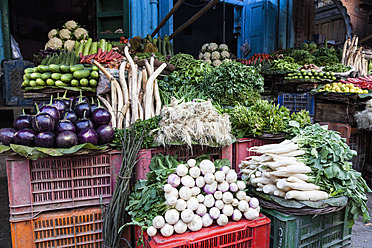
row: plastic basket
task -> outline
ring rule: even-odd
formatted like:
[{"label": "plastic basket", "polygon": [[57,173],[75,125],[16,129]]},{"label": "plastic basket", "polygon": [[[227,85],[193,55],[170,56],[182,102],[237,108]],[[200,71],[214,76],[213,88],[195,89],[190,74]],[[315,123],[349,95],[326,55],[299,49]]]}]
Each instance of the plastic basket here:
[{"label": "plastic basket", "polygon": [[339,132],[341,137],[346,139],[346,142],[348,145],[351,137],[351,131],[352,129],[350,125],[346,124],[339,123],[323,122],[319,122],[320,125],[326,125],[328,126],[328,130],[331,130]]},{"label": "plastic basket", "polygon": [[311,116],[313,116],[315,107],[314,102],[314,97],[310,94],[312,93],[286,93],[280,92],[278,95],[278,104],[282,106],[286,107],[289,109],[291,113],[295,112],[299,112],[302,110],[307,110]]},{"label": "plastic basket", "polygon": [[32,105],[33,101],[31,100],[27,100],[23,98],[23,92],[19,89],[21,89],[21,85],[23,81],[24,69],[32,67],[35,65],[31,62],[19,60],[11,60],[9,61],[4,61],[3,65],[4,71],[4,87],[5,85],[4,96],[6,105],[16,105],[21,106],[28,105]]},{"label": "plastic basket", "polygon": [[261,214],[258,218],[252,221],[246,220],[245,219],[238,222],[230,222],[225,226],[221,227],[215,224],[207,228],[203,228],[197,232],[187,232],[183,234],[175,234],[170,237],[163,237],[160,233],[151,238],[147,236],[146,232],[144,232],[144,248],[151,248],[155,247],[166,248],[225,248],[268,248],[270,240],[270,219]]},{"label": "plastic basket", "polygon": [[348,207],[347,207],[340,211],[322,215],[308,215],[298,216],[285,214],[276,210],[274,210],[263,208],[263,212],[267,217],[271,219],[270,248],[291,248],[296,247],[301,248],[320,247],[324,248],[335,247],[347,247],[351,242],[351,233],[352,229],[348,228],[347,215]]},{"label": "plastic basket", "polygon": [[135,176],[136,180],[139,179],[146,179],[146,174],[150,171],[149,167],[151,160],[151,158],[157,154],[161,153],[165,155],[167,154],[174,155],[178,155],[176,159],[183,161],[187,161],[188,159],[195,158],[201,155],[205,154],[209,154],[209,158],[213,161],[217,159],[228,159],[231,161],[233,160],[232,149],[232,145],[219,148],[211,147],[203,146],[205,147],[199,146],[195,146],[191,149],[185,146],[172,146],[168,148],[161,148],[143,149],[139,151],[138,162],[135,168]]},{"label": "plastic basket", "polygon": [[102,215],[102,211],[100,207],[93,207],[89,208],[77,209],[66,211],[54,211],[50,213],[41,214],[38,218],[19,222],[11,222],[12,248],[34,248],[57,247],[77,247],[81,248],[85,247],[100,248],[103,240],[102,235],[102,228],[103,222]]},{"label": "plastic basket", "polygon": [[10,213],[10,220],[16,220],[29,219],[44,211],[71,208],[82,206],[88,206],[104,204],[110,201],[115,184],[115,176],[121,164],[120,152],[109,152],[111,153],[92,156],[56,157],[45,158],[34,161],[18,157],[7,159],[8,189],[9,193]]},{"label": "plastic basket", "polygon": [[263,145],[277,143],[281,141],[273,140],[254,139],[252,138],[241,138],[243,139],[238,139],[234,145],[233,150],[234,155],[233,162],[233,167],[238,173],[240,170],[239,165],[242,161],[246,160],[247,157],[252,156],[261,155],[254,152],[248,151],[249,148],[256,146],[261,146]]}]

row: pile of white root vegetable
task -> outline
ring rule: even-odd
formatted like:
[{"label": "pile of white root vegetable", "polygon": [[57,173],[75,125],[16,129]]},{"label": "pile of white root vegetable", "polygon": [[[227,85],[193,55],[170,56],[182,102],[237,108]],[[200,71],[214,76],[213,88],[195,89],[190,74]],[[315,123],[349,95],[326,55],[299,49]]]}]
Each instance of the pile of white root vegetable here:
[{"label": "pile of white root vegetable", "polygon": [[195,159],[189,159],[186,164],[180,164],[176,169],[176,173],[170,175],[167,180],[167,184],[164,185],[166,204],[171,208],[166,211],[164,216],[156,216],[152,221],[152,226],[147,229],[147,235],[152,236],[157,235],[158,229],[163,236],[168,237],[175,233],[180,234],[184,233],[188,230],[193,231],[198,231],[204,227],[208,227],[212,225],[214,221],[220,226],[225,226],[228,222],[230,218],[235,221],[240,221],[244,215],[247,220],[252,220],[259,217],[260,208],[258,199],[247,196],[244,190],[247,185],[242,181],[238,181],[236,172],[225,165],[220,170],[216,170],[215,166],[211,160],[204,160],[197,166]]},{"label": "pile of white root vegetable", "polygon": [[[165,68],[167,64],[164,63],[155,70],[154,63],[154,56],[150,57],[150,61],[145,60],[145,67],[141,68],[134,62],[130,55],[128,46],[126,46],[124,52],[126,60],[121,63],[119,70],[119,79],[120,83],[104,68],[96,61],[92,63],[99,68],[111,82],[111,96],[106,99],[101,96],[97,96],[100,99],[111,114],[111,123],[112,127],[120,128],[127,127],[138,119],[145,120],[160,114],[161,106],[161,102],[157,79],[156,79]],[[128,76],[126,81],[125,73],[128,62],[129,64]]]},{"label": "pile of white root vegetable", "polygon": [[355,35],[352,39],[348,38],[344,43],[343,52],[342,56],[341,63],[347,66],[352,66],[354,67],[356,71],[358,71],[360,76],[367,76],[368,72],[368,60],[367,60],[363,51],[363,47],[361,45],[358,49],[358,44],[359,38]]},{"label": "pile of white root vegetable", "polygon": [[311,168],[303,163],[302,162],[298,162],[296,156],[304,155],[304,151],[299,149],[297,145],[292,141],[286,140],[279,144],[275,144],[253,147],[248,150],[251,151],[262,154],[261,156],[252,156],[247,158],[247,161],[242,161],[239,166],[242,173],[242,179],[247,179],[247,185],[255,186],[257,191],[261,191],[266,194],[273,195],[287,199],[291,199],[309,201],[317,201],[326,199],[329,197],[328,193],[320,190],[320,187],[312,183],[308,183],[309,177],[307,174],[311,172]]}]

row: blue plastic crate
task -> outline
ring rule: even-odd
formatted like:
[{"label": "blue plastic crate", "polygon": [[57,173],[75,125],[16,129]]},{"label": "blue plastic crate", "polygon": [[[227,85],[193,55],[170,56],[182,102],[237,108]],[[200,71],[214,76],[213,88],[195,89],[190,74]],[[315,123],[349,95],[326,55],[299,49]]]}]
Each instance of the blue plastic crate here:
[{"label": "blue plastic crate", "polygon": [[23,93],[21,90],[21,85],[23,81],[24,69],[35,66],[32,62],[19,60],[10,60],[8,61],[4,61],[3,65],[4,75],[4,93],[3,91],[5,103],[5,105],[18,106],[32,105],[34,101],[26,99],[23,98]]},{"label": "blue plastic crate", "polygon": [[296,112],[300,112],[301,110],[305,110],[309,111],[310,116],[314,115],[315,104],[314,103],[314,97],[310,94],[312,93],[286,93],[280,92],[278,95],[278,104],[281,106],[287,107],[290,111],[291,113]]}]

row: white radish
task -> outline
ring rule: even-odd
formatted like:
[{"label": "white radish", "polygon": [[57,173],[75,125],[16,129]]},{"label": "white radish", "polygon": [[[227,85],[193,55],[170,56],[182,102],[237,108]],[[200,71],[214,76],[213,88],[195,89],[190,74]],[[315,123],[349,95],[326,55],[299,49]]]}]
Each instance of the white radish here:
[{"label": "white radish", "polygon": [[233,212],[232,219],[235,221],[240,221],[242,217],[242,213],[237,209],[236,208]]},{"label": "white radish", "polygon": [[238,191],[236,194],[237,199],[240,200],[245,200],[247,195],[246,194],[244,191]]},{"label": "white radish", "polygon": [[243,190],[247,187],[246,186],[245,182],[241,181],[239,181],[238,180],[237,185],[239,189],[239,190]]},{"label": "white radish", "polygon": [[204,160],[200,163],[199,167],[203,175],[206,175],[208,173],[213,173],[211,174],[215,173],[215,166],[212,161],[208,160]]},{"label": "white radish", "polygon": [[205,183],[204,177],[199,176],[201,177],[196,178],[195,182],[197,187],[201,188],[204,187]]},{"label": "white radish", "polygon": [[225,204],[229,204],[232,203],[233,199],[234,199],[232,193],[230,192],[225,192],[224,194],[223,192],[223,196],[222,199]]},{"label": "white radish", "polygon": [[199,205],[199,204],[198,200],[194,197],[192,197],[186,202],[187,204],[187,208],[193,210],[193,211],[197,209]]},{"label": "white radish", "polygon": [[207,210],[206,206],[203,204],[199,204],[198,207],[195,212],[200,216],[204,216],[202,215],[206,214]]},{"label": "white radish", "polygon": [[215,171],[214,177],[215,175],[215,180],[218,182],[223,182],[225,179],[226,174],[222,171],[217,171],[216,173]]},{"label": "white radish", "polygon": [[176,188],[172,188],[171,192],[169,193],[165,193],[164,196],[166,200],[171,196],[174,196],[178,198],[178,194],[179,194],[178,190]]},{"label": "white radish", "polygon": [[189,159],[187,162],[187,164],[190,168],[195,167],[196,163],[196,160],[194,159]]},{"label": "white radish", "polygon": [[322,191],[318,190],[308,191],[303,191],[291,190],[286,193],[285,199],[291,199],[307,201],[317,201],[321,200],[328,199],[329,196],[327,192]]},{"label": "white radish", "polygon": [[216,200],[215,203],[215,207],[219,208],[218,209],[222,210],[225,204],[224,203],[222,200]]},{"label": "white radish", "polygon": [[165,219],[168,224],[173,225],[179,220],[180,216],[180,215],[178,211],[174,209],[169,209],[171,210],[166,211],[165,215]]},{"label": "white radish", "polygon": [[229,170],[229,171],[226,176],[226,181],[229,183],[235,183],[237,180],[237,173],[233,170]]},{"label": "white radish", "polygon": [[186,209],[187,205],[186,201],[182,199],[178,199],[176,203],[175,208],[176,210],[181,211],[185,209]]},{"label": "white radish", "polygon": [[174,231],[174,230],[173,226],[167,223],[160,229],[161,234],[165,237],[168,237],[172,235]]},{"label": "white radish", "polygon": [[200,188],[198,187],[193,187],[192,189],[191,187],[192,196],[198,196],[201,192]]},{"label": "white radish", "polygon": [[277,183],[277,187],[280,189],[287,187],[292,188],[290,189],[305,191],[319,190],[320,188],[320,187],[314,184],[305,182],[303,183],[294,183],[288,182],[284,180],[279,180]]},{"label": "white radish", "polygon": [[151,226],[147,229],[146,233],[147,231],[148,236],[152,237],[156,235],[157,231],[157,229],[155,227]]},{"label": "white radish", "polygon": [[213,220],[209,214],[207,213],[202,216],[203,227],[208,227],[213,224]]},{"label": "white radish", "polygon": [[228,191],[229,189],[229,183],[227,181],[223,181],[223,182],[218,184],[218,187],[217,187],[219,191],[224,192]]},{"label": "white radish", "polygon": [[185,186],[183,186],[179,191],[179,196],[186,201],[190,199],[192,195],[192,192],[190,188]]},{"label": "white radish", "polygon": [[195,186],[195,181],[191,176],[187,175],[182,177],[181,178],[181,184],[187,187],[191,188]]},{"label": "white radish", "polygon": [[182,211],[181,214],[181,218],[183,222],[188,223],[192,221],[194,216],[194,212],[193,211],[189,209],[186,209]]},{"label": "white radish", "polygon": [[201,194],[197,195],[196,199],[197,198],[199,202],[200,203],[204,202],[204,197],[205,199],[204,195]]},{"label": "white radish", "polygon": [[218,219],[220,215],[220,210],[216,207],[212,207],[209,211],[209,215],[210,215],[212,219]]},{"label": "white radish", "polygon": [[232,205],[230,204],[225,204],[223,210],[222,208],[222,213],[229,217],[232,216],[234,209]]},{"label": "white radish", "polygon": [[173,188],[172,185],[168,184],[165,184],[163,188],[164,192],[166,193],[170,193],[171,192]]},{"label": "white radish", "polygon": [[178,187],[181,181],[181,178],[176,174],[170,174],[168,177],[167,182],[174,187]]},{"label": "white radish", "polygon": [[162,228],[165,224],[165,220],[163,216],[156,216],[152,221],[152,225],[156,228],[158,229]]},{"label": "white radish", "polygon": [[166,201],[167,205],[171,206],[175,206],[177,202],[177,197],[173,195],[171,196],[169,196]]},{"label": "white radish", "polygon": [[210,194],[214,194],[216,192],[217,188],[217,182],[215,181],[211,184],[206,184],[203,189],[205,193]]},{"label": "white radish", "polygon": [[222,198],[223,193],[221,191],[216,191],[214,194],[214,198],[217,200],[223,199]]},{"label": "white radish", "polygon": [[278,189],[274,191],[274,195],[280,197],[284,198],[286,194],[286,192],[279,189]]},{"label": "white radish", "polygon": [[223,166],[221,169],[221,172],[222,170],[225,174],[229,174],[228,173],[230,170],[231,169],[227,166]]},{"label": "white radish", "polygon": [[225,214],[221,214],[217,220],[217,224],[220,226],[225,226],[228,222],[228,218]]},{"label": "white radish", "polygon": [[181,220],[179,220],[174,226],[174,231],[179,234],[182,234],[186,232],[187,230],[187,224],[185,223]]},{"label": "white radish", "polygon": [[206,207],[212,207],[214,205],[215,201],[214,197],[212,196],[214,195],[209,194],[204,197],[204,202],[203,202]]},{"label": "white radish", "polygon": [[192,231],[198,231],[203,227],[203,223],[202,218],[198,215],[194,215],[193,220],[191,222],[187,223],[188,228]]},{"label": "white radish", "polygon": [[244,212],[244,217],[249,220],[253,220],[259,217],[259,212],[256,210],[252,208],[249,208],[248,211]]},{"label": "white radish", "polygon": [[268,185],[264,185],[263,188],[263,192],[266,194],[273,195],[275,190],[279,189],[275,186],[277,185],[271,184],[266,184]]},{"label": "white radish", "polygon": [[241,212],[245,212],[248,211],[249,207],[249,205],[247,201],[243,200],[241,200],[240,202],[239,200],[238,208]]},{"label": "white radish", "polygon": [[200,176],[200,172],[201,173],[199,168],[197,167],[193,167],[189,169],[189,173],[191,177],[196,178],[198,178]]},{"label": "white radish", "polygon": [[236,183],[231,183],[229,187],[231,192],[237,192],[239,189]]},{"label": "white radish", "polygon": [[185,166],[187,165],[181,164],[177,166],[176,171],[177,175],[181,177],[186,176],[188,172],[188,168]]},{"label": "white radish", "polygon": [[215,182],[215,176],[211,173],[206,173],[204,176],[205,183],[209,184],[213,184],[211,183]]},{"label": "white radish", "polygon": [[255,209],[256,208],[259,206],[259,202],[257,198],[253,197],[252,197],[249,202],[250,207]]},{"label": "white radish", "polygon": [[235,198],[234,198],[232,203],[231,204],[232,206],[237,207],[239,203],[239,200]]}]

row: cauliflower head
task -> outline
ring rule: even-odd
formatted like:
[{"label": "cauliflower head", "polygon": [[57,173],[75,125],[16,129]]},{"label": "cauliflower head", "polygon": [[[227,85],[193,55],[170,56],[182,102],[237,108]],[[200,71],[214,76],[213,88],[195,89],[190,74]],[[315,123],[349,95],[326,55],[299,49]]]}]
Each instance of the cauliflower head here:
[{"label": "cauliflower head", "polygon": [[225,44],[220,44],[219,46],[219,50],[222,51],[228,51],[228,46]]},{"label": "cauliflower head", "polygon": [[211,57],[211,53],[207,52],[205,52],[203,56],[204,59],[207,60],[205,59],[210,59]]},{"label": "cauliflower head", "polygon": [[66,29],[73,30],[77,28],[78,26],[78,24],[73,20],[69,20],[71,21],[67,21],[64,26],[65,26]]},{"label": "cauliflower head", "polygon": [[69,51],[73,50],[75,42],[76,41],[70,40],[66,40],[68,41],[65,41],[64,45],[64,49],[68,50]]},{"label": "cauliflower head", "polygon": [[62,40],[56,37],[55,37],[51,39],[46,43],[45,48],[46,50],[49,46],[49,48],[56,49],[62,48],[62,44],[63,44]]},{"label": "cauliflower head", "polygon": [[208,45],[208,49],[211,51],[216,51],[218,49],[218,45],[215,43],[211,43]]},{"label": "cauliflower head", "polygon": [[56,36],[58,35],[58,31],[55,29],[51,29],[53,30],[50,30],[48,34],[48,38],[51,39]]},{"label": "cauliflower head", "polygon": [[218,51],[214,51],[213,53],[212,51],[211,58],[213,61],[221,59],[220,58],[220,53]]},{"label": "cauliflower head", "polygon": [[200,52],[198,57],[200,58],[198,59],[203,59],[204,54],[201,52]]},{"label": "cauliflower head", "polygon": [[71,38],[71,34],[70,30],[66,29],[62,29],[61,31],[60,29],[59,36],[61,39],[65,39],[67,40]]},{"label": "cauliflower head", "polygon": [[203,45],[201,49],[202,52],[206,52],[208,48],[209,44],[210,43],[207,43]]},{"label": "cauliflower head", "polygon": [[227,51],[222,51],[221,54],[222,59],[229,58],[230,58],[230,53]]},{"label": "cauliflower head", "polygon": [[214,62],[213,60],[213,66],[215,66],[216,67],[221,65],[223,63],[219,60],[215,60]]},{"label": "cauliflower head", "polygon": [[209,64],[209,65],[213,62],[209,59],[205,59],[204,61],[203,59],[203,62]]},{"label": "cauliflower head", "polygon": [[86,29],[82,28],[77,28],[74,32],[74,37],[75,35],[76,39],[80,40],[83,39],[87,39],[88,37],[88,31]]}]

